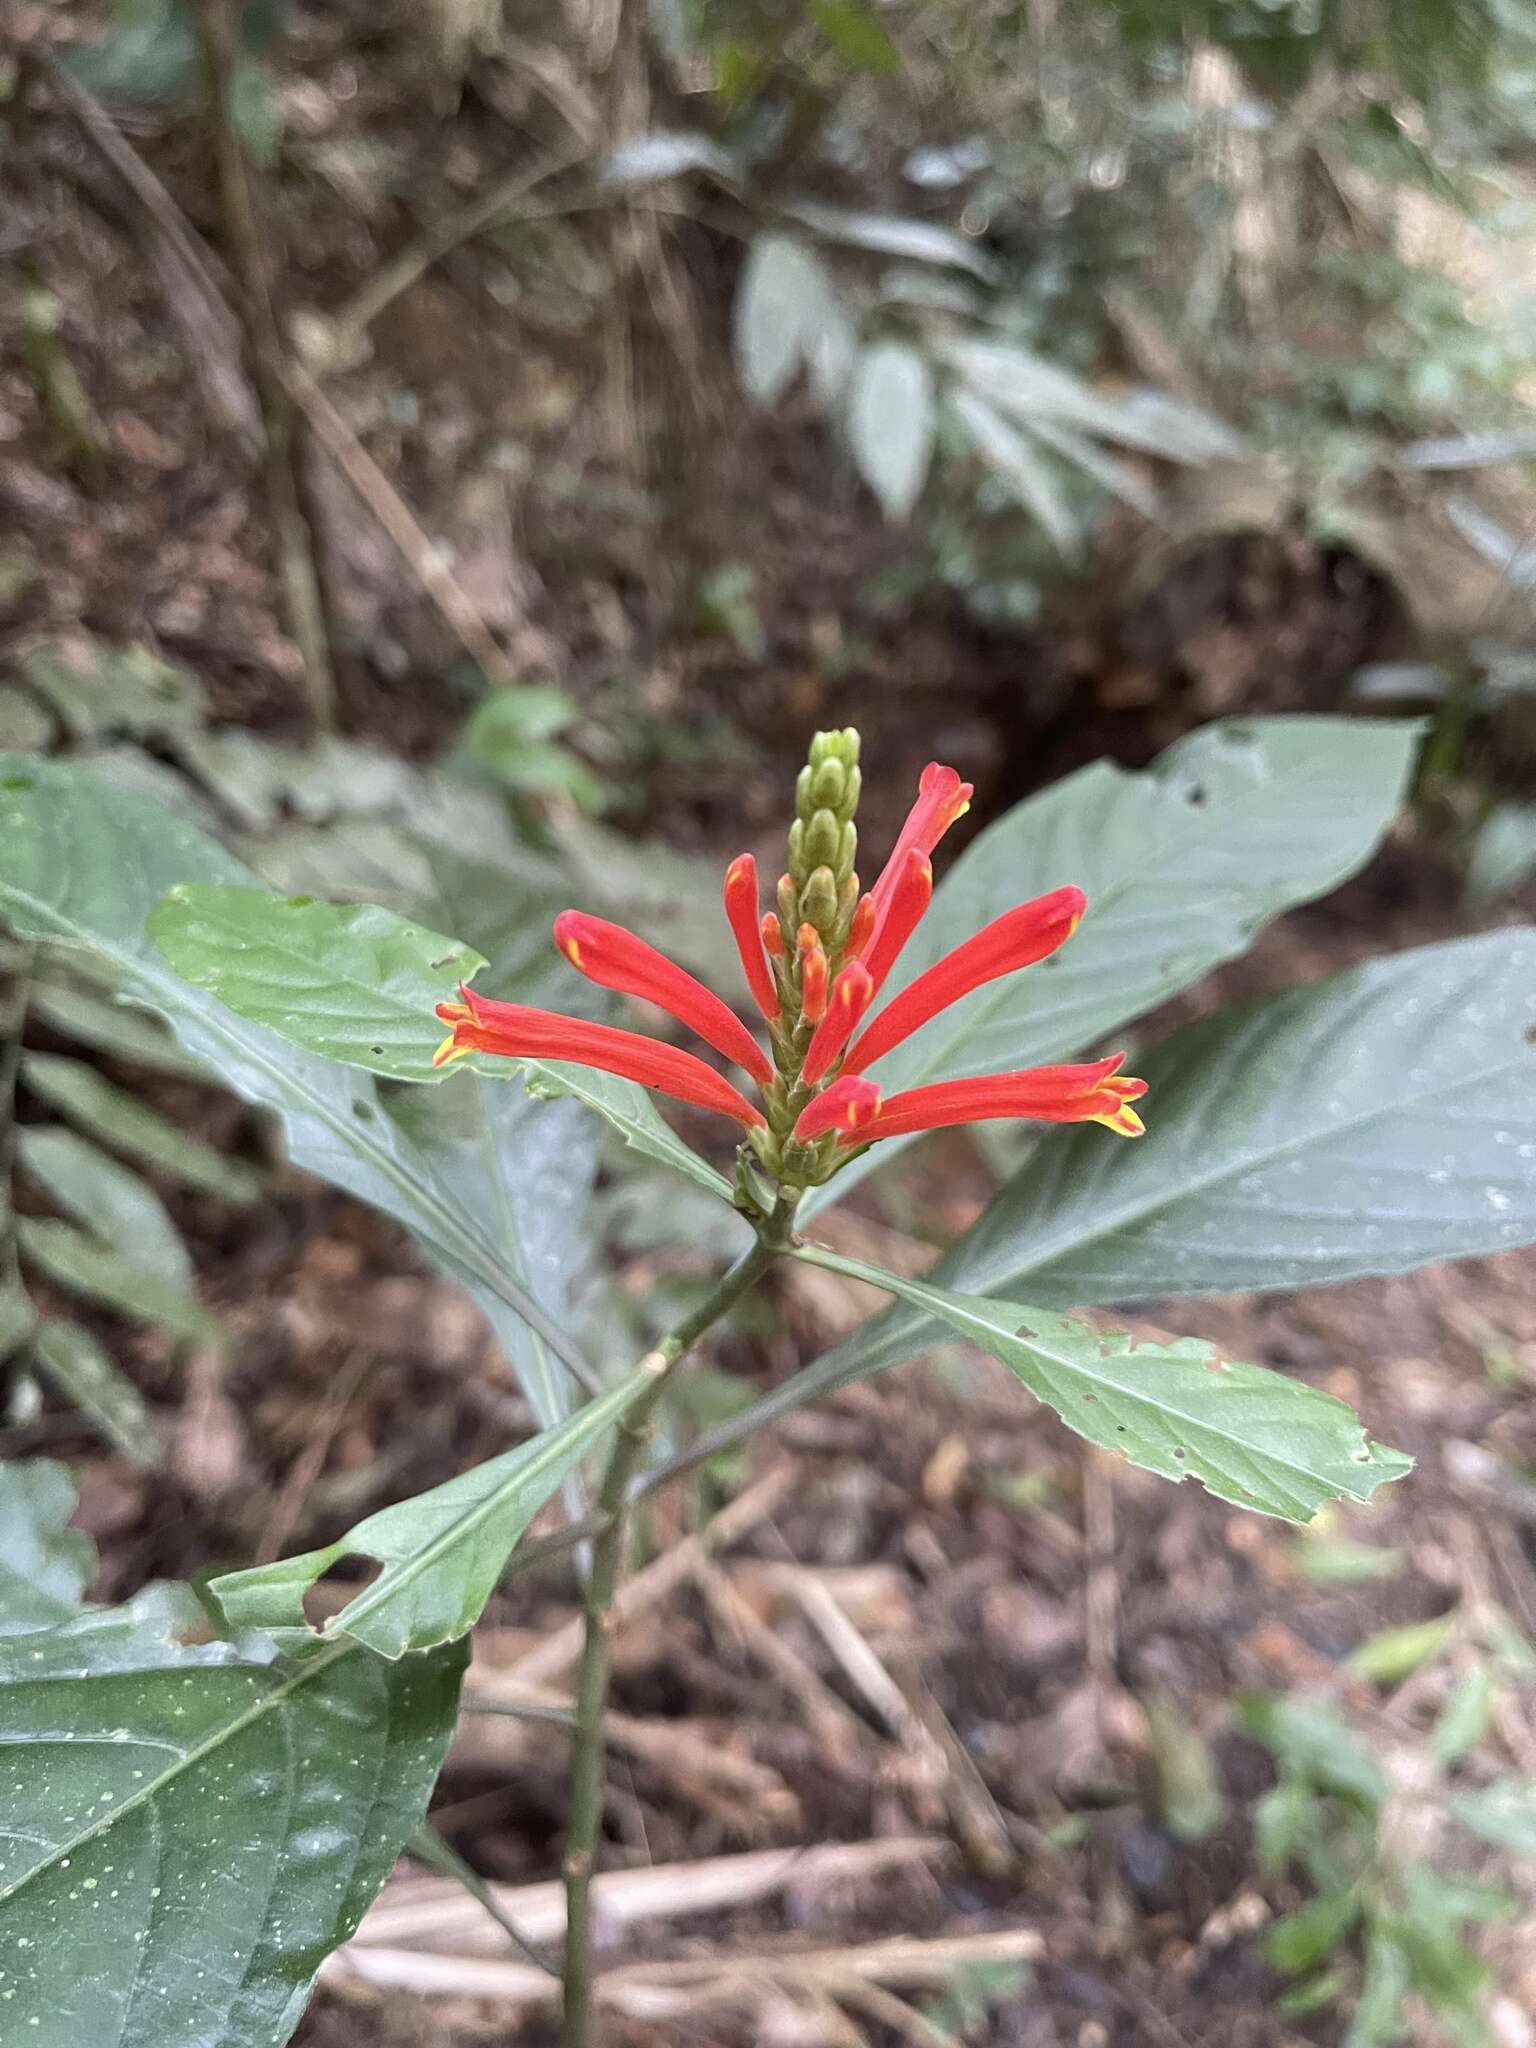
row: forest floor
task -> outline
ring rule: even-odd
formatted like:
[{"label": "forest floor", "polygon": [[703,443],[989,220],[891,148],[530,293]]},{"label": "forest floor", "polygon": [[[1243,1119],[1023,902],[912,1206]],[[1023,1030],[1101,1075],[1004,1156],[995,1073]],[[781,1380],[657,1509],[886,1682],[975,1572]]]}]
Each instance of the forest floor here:
[{"label": "forest floor", "polygon": [[[1418,1457],[1414,1477],[1307,1537],[1091,1453],[975,1356],[918,1362],[769,1431],[744,1460],[662,1495],[649,1519],[643,1595],[618,1630],[606,1868],[623,1874],[601,1912],[602,1960],[637,1986],[612,2035],[632,2048],[969,2041],[1000,2048],[1274,2048],[1339,2039],[1336,2014],[1284,2022],[1258,1937],[1300,1894],[1256,1871],[1251,1814],[1274,1775],[1264,1752],[1232,1730],[1242,1692],[1322,1692],[1376,1745],[1394,1781],[1393,1822],[1424,1848],[1428,1727],[1456,1680],[1481,1657],[1475,1618],[1493,1603],[1536,1642],[1536,1487],[1513,1475],[1536,1469],[1536,1278],[1529,1253],[1306,1293],[1138,1305],[1137,1327],[1200,1335],[1350,1399],[1373,1435]],[[986,812],[1101,752],[1137,766],[1190,724],[1225,711],[1336,707],[1354,666],[1400,652],[1399,610],[1368,573],[1281,537],[1246,536],[1125,599],[1108,570],[1026,641],[984,632],[932,587],[892,605],[872,595],[913,544],[884,530],[807,425],[748,422],[707,373],[687,393],[683,491],[636,488],[614,447],[676,371],[637,328],[638,397],[617,430],[592,307],[496,294],[503,269],[533,260],[517,238],[456,250],[378,316],[366,360],[323,379],[344,430],[412,509],[519,674],[554,677],[576,700],[620,825],[721,857],[769,842],[812,727],[856,722],[878,767],[861,823],[882,844],[923,760],[961,762]],[[76,461],[14,350],[0,360],[0,509],[5,553],[36,571],[4,586],[0,659],[71,636],[147,641],[193,666],[226,720],[298,734],[303,703],[273,579],[261,492],[230,420],[217,418],[166,275],[167,219],[218,238],[197,144],[171,123],[132,136],[173,211],[145,208],[77,119],[43,88],[8,176],[105,438],[97,459]],[[209,1304],[240,1333],[234,1370],[180,1372],[155,1338],[113,1335],[117,1353],[170,1425],[170,1469],[146,1477],[54,1415],[37,1441],[81,1471],[81,1517],[108,1559],[98,1593],[289,1551],[503,1447],[525,1418],[476,1313],[374,1214],[283,1168],[268,1203],[240,1215],[174,1196]],[[333,325],[389,252],[518,162],[527,80],[458,108],[445,149],[398,125],[399,80],[371,108],[388,175],[360,147],[369,111],[340,89],[352,23],[338,7],[333,50],[311,21],[308,84],[288,94],[298,167],[284,196],[287,299]],[[553,2039],[548,1981],[450,1884],[404,1867],[299,2029],[302,2048],[438,2048]],[[380,524],[380,497],[318,461],[310,479],[341,636],[342,729],[420,759],[446,743],[472,699],[453,671],[463,654]],[[434,1804],[437,1826],[481,1874],[507,1887],[546,1887],[559,1868],[564,1730],[486,1710],[466,1714]],[[1286,986],[1362,956],[1464,930],[1455,882],[1422,832],[1407,827],[1366,877],[1274,930],[1197,999]],[[697,1397],[782,1378],[869,1308],[856,1286],[804,1268],[715,1343]],[[899,1216],[869,1184],[825,1236],[914,1269],[986,1199],[985,1167],[960,1141],[932,1146]],[[552,1568],[498,1594],[476,1641],[472,1695],[480,1706],[569,1678],[570,1579]],[[1530,2048],[1536,1999],[1536,1895],[1492,1936],[1501,2048]],[[1380,1629],[1453,1616],[1442,1654],[1396,1690],[1353,1673],[1349,1654]],[[687,601],[688,577],[721,562],[750,564],[762,649],[748,653]],[[1514,1686],[1467,1773],[1536,1772],[1536,1689]],[[255,1147],[250,1119],[221,1096],[167,1085],[163,1099],[221,1142]],[[715,345],[726,284],[691,241],[685,270],[694,330]],[[643,1241],[619,1259],[633,1293],[698,1265]],[[1181,1790],[1211,1770],[1222,1796],[1199,1839],[1183,1839]],[[558,1944],[547,1889],[513,1902],[546,1964]]]}]

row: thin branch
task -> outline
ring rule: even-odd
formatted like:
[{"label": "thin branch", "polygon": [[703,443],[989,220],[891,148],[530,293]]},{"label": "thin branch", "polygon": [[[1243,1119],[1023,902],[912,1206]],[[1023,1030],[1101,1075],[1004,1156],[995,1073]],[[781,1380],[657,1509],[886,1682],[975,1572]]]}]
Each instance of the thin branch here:
[{"label": "thin branch", "polygon": [[232,96],[240,44],[235,0],[200,0],[197,17],[204,72],[207,113],[216,160],[223,224],[239,289],[251,368],[264,428],[264,466],[274,541],[289,627],[300,652],[311,715],[318,730],[333,731],[336,724],[335,682],[313,537],[303,505],[298,464],[299,416],[288,388],[285,347],[272,300],[269,251],[249,161],[233,118]]}]

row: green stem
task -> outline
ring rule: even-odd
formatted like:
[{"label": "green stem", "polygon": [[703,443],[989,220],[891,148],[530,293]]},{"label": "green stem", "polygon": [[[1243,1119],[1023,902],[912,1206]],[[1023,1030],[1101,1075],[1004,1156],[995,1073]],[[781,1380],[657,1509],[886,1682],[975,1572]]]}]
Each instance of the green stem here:
[{"label": "green stem", "polygon": [[593,1978],[591,1894],[603,1805],[605,1758],[603,1731],[611,1666],[611,1609],[622,1568],[627,1532],[627,1499],[660,1399],[672,1370],[693,1344],[749,1291],[790,1244],[790,1226],[798,1193],[781,1193],[772,1216],[761,1226],[757,1241],[693,1314],[680,1323],[644,1361],[654,1378],[622,1422],[599,1492],[597,1509],[605,1524],[594,1545],[584,1598],[585,1631],[575,1695],[575,1721],[569,1772],[569,1816],[563,1866],[567,1913],[563,1978],[563,2048],[590,2048]]}]

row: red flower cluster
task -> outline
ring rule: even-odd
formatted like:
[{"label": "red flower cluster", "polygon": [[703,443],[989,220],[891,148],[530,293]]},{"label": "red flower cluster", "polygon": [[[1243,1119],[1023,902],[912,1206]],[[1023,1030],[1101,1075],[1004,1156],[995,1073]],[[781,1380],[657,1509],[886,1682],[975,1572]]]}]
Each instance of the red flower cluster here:
[{"label": "red flower cluster", "polygon": [[[1120,1074],[1123,1053],[1085,1064],[1044,1067],[938,1083],[884,1096],[865,1070],[953,1003],[989,981],[1045,959],[1073,935],[1087,905],[1082,890],[1066,886],[1003,914],[914,980],[866,1025],[863,1021],[932,896],[932,849],[968,805],[972,789],[951,768],[930,764],[886,868],[853,912],[835,975],[816,925],[807,921],[788,934],[776,913],[761,916],[757,869],[751,854],[733,860],[724,879],[724,906],[754,1001],[773,1031],[778,1065],[723,1000],[639,937],[603,919],[567,910],[554,923],[555,943],[570,963],[595,983],[658,1005],[755,1080],[778,1104],[792,1103],[795,1120],[774,1127],[796,1146],[833,1134],[840,1149],[943,1126],[1008,1116],[1057,1123],[1095,1121],[1125,1136],[1139,1136],[1144,1126],[1130,1105],[1145,1092],[1145,1082]],[[677,1099],[730,1116],[754,1133],[770,1120],[729,1081],[695,1055],[633,1032],[478,996],[468,986],[436,1012],[451,1029],[433,1064],[474,1051],[575,1063],[622,1076]]]}]

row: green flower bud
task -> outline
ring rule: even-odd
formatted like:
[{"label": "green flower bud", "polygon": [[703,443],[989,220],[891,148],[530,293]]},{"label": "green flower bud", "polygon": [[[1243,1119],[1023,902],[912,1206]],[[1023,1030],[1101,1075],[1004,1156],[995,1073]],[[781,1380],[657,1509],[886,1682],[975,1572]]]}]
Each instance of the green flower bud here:
[{"label": "green flower bud", "polygon": [[789,958],[793,958],[799,921],[799,894],[792,875],[784,875],[778,884],[777,904],[781,927]]},{"label": "green flower bud", "polygon": [[[826,809],[817,809],[803,833],[802,845],[806,867],[832,866],[839,860],[843,829],[835,813]],[[795,869],[793,832],[791,838],[791,868]]]},{"label": "green flower bud", "polygon": [[861,770],[856,764],[846,770],[845,785],[845,794],[841,813],[845,820],[851,820],[857,808],[861,790],[862,777]]},{"label": "green flower bud", "polygon": [[800,895],[800,915],[802,920],[812,923],[820,933],[825,934],[834,926],[838,915],[839,899],[837,884],[831,868],[823,865],[813,871]]},{"label": "green flower bud", "polygon": [[791,826],[788,839],[788,868],[791,875],[802,879],[811,864],[805,857],[806,823],[797,818]]},{"label": "green flower bud", "polygon": [[809,821],[820,801],[814,794],[816,770],[808,763],[799,773],[796,784],[796,813],[801,820]]},{"label": "green flower bud", "polygon": [[835,869],[837,881],[841,884],[854,874],[857,852],[857,829],[850,821],[842,826]]},{"label": "green flower bud", "polygon": [[797,785],[797,807],[802,803],[801,794],[806,785],[808,774],[815,806],[832,810],[842,816],[847,784],[847,773],[842,762],[830,757],[813,770],[803,770]]},{"label": "green flower bud", "polygon": [[858,763],[860,748],[860,737],[857,729],[850,727],[835,731],[819,732],[813,737],[808,755],[811,765],[816,766],[829,759],[839,759],[847,769]]}]

